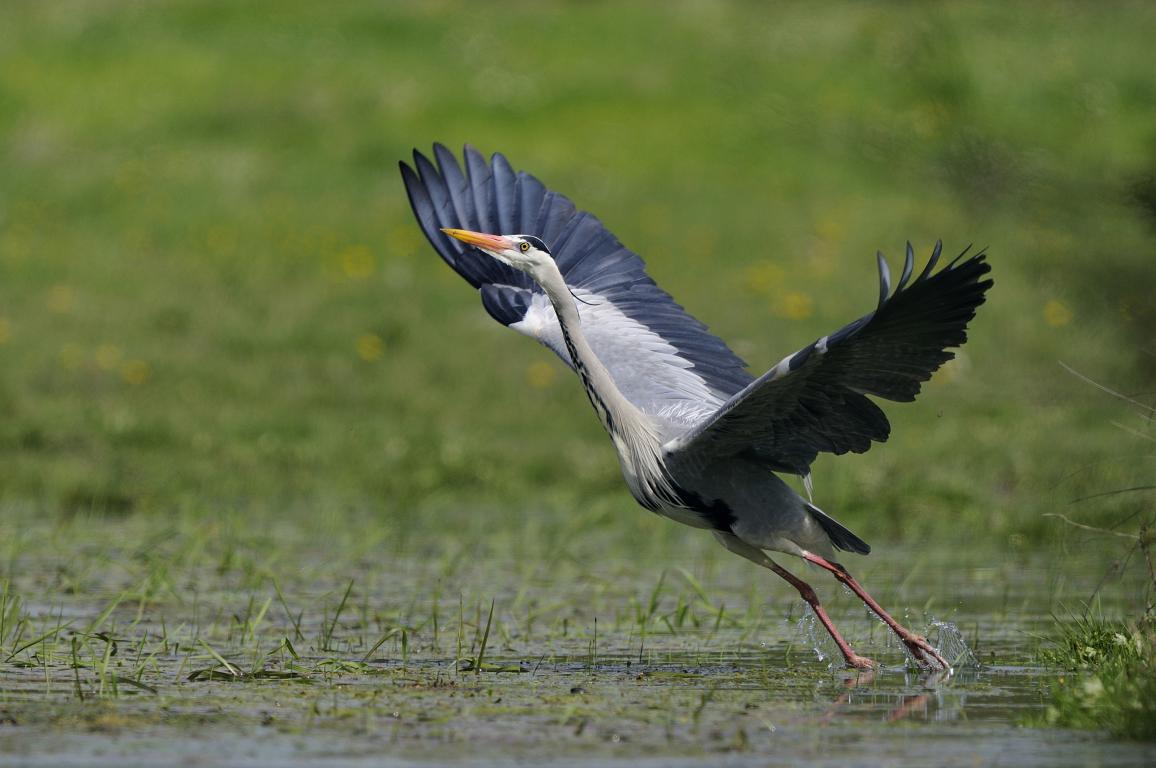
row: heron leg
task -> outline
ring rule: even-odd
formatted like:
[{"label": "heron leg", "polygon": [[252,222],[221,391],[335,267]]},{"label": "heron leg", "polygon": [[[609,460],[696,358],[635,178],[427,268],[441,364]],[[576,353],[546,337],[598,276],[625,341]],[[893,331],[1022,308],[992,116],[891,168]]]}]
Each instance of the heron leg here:
[{"label": "heron leg", "polygon": [[877,666],[875,662],[854,652],[835,627],[811,586],[771,560],[764,551],[743,541],[731,533],[716,531],[715,535],[719,542],[730,551],[772,571],[796,588],[803,600],[807,603],[839,648],[849,668],[868,669]]},{"label": "heron leg", "polygon": [[912,632],[904,627],[888,614],[842,566],[812,553],[808,552],[804,554],[804,559],[832,573],[836,579],[853,591],[900,639],[919,663],[930,667],[934,664],[938,664],[945,670],[951,670],[950,666],[940,653],[923,637]]}]

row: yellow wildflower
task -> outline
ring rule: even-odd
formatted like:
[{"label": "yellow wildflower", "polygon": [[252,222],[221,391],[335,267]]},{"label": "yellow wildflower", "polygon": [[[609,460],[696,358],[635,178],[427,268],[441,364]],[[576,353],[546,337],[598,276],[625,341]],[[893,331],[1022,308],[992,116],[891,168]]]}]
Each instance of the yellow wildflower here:
[{"label": "yellow wildflower", "polygon": [[123,362],[120,366],[120,373],[123,380],[130,385],[139,385],[144,383],[151,377],[151,366],[145,361],[137,359],[131,359]]},{"label": "yellow wildflower", "polygon": [[103,344],[97,347],[95,354],[95,359],[99,368],[106,371],[118,369],[123,358],[123,354],[119,347],[112,344]]},{"label": "yellow wildflower", "polygon": [[375,263],[373,255],[369,248],[363,245],[354,245],[344,250],[340,256],[341,269],[345,276],[351,279],[364,279],[369,277],[374,273]]},{"label": "yellow wildflower", "polygon": [[781,294],[775,303],[773,308],[776,315],[793,320],[800,320],[808,318],[812,312],[813,301],[810,295],[796,291],[789,291]]},{"label": "yellow wildflower", "polygon": [[1052,299],[1045,304],[1043,311],[1045,321],[1049,326],[1056,327],[1061,327],[1070,323],[1073,318],[1073,313],[1066,305],[1058,300]]},{"label": "yellow wildflower", "polygon": [[757,295],[770,295],[773,289],[779,286],[785,277],[785,272],[782,267],[772,262],[762,262],[748,266],[744,272],[744,287],[749,291]]},{"label": "yellow wildflower", "polygon": [[356,350],[359,357],[366,362],[372,362],[381,359],[384,354],[384,343],[382,338],[376,334],[370,333],[360,335],[356,342]]}]

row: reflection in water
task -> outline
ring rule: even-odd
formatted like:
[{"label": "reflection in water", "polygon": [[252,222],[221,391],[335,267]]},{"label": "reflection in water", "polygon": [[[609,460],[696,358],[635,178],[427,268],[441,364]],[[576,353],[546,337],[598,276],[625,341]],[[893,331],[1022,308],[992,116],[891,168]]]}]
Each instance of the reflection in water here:
[{"label": "reflection in water", "polygon": [[[919,683],[924,690],[912,693],[903,691],[891,692],[874,688],[879,673],[874,670],[856,670],[843,678],[843,684],[848,690],[837,697],[819,722],[827,724],[846,706],[857,704],[856,695],[861,688],[866,689],[866,701],[873,709],[890,708],[882,718],[889,722],[911,717],[927,720],[933,704],[935,711],[953,719],[955,714],[950,712],[951,699],[938,695],[954,676],[952,670],[939,670],[921,673]],[[957,712],[963,710],[964,696],[959,696]]]}]

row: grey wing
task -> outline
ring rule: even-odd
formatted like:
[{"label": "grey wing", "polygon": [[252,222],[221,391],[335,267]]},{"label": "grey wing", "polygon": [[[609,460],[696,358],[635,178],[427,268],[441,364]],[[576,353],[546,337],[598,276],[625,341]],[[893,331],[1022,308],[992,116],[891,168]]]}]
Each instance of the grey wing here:
[{"label": "grey wing", "polygon": [[912,401],[933,372],[955,355],[946,349],[966,342],[966,327],[993,281],[982,277],[991,270],[982,252],[964,260],[966,251],[938,272],[933,272],[942,250],[938,242],[928,264],[909,287],[915,260],[909,243],[902,276],[893,294],[887,263],[879,253],[880,291],[878,309],[787,357],[728,401],[720,410],[684,435],[664,446],[670,461],[700,466],[715,458],[742,453],[758,459],[771,469],[805,475],[819,452],[866,452],[874,441],[885,442],[891,429],[885,414],[867,395],[894,401]]},{"label": "grey wing", "polygon": [[543,292],[525,275],[442,233],[440,227],[458,228],[497,234],[530,234],[545,241],[576,298],[587,338],[625,396],[646,413],[685,426],[702,420],[752,380],[743,361],[653,282],[639,256],[625,247],[594,215],[578,210],[568,198],[547,188],[529,173],[514,171],[504,156],[495,153],[489,162],[470,145],[464,149],[465,171],[451,152],[438,143],[433,147],[437,165],[415,150],[413,169],[403,162],[399,165],[413,211],[428,240],[449,265],[479,291],[485,309],[498,321],[547,345],[572,368],[554,312]]}]

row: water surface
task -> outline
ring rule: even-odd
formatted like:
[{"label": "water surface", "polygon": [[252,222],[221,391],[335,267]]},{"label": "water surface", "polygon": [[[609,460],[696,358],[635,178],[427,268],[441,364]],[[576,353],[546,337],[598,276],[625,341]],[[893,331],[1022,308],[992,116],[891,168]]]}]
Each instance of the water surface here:
[{"label": "water surface", "polygon": [[264,558],[236,553],[229,562],[168,543],[156,546],[157,558],[98,545],[67,560],[31,545],[9,559],[10,589],[28,619],[16,644],[9,629],[0,671],[0,763],[37,765],[145,764],[176,758],[195,764],[295,765],[402,765],[449,761],[474,764],[649,765],[709,764],[1118,766],[1151,764],[1152,746],[1113,740],[1101,734],[1043,728],[1050,685],[1063,671],[1045,669],[1032,660],[1060,617],[1082,612],[1095,594],[1094,610],[1106,616],[1125,615],[1135,607],[1141,582],[1109,573],[1114,552],[1093,542],[1060,556],[889,548],[849,566],[895,615],[958,657],[954,675],[930,675],[913,669],[885,629],[821,572],[791,567],[813,582],[853,646],[882,663],[874,673],[843,670],[832,656],[834,649],[784,583],[720,551],[693,548],[686,568],[617,556],[545,559],[421,555],[339,560],[321,543],[297,543]]}]

